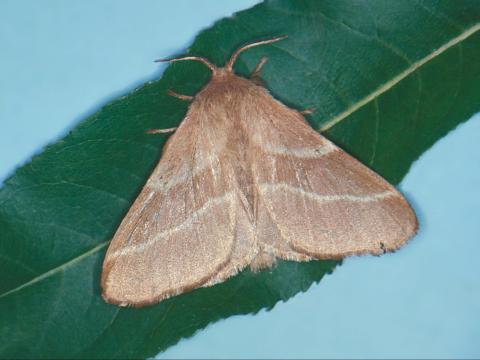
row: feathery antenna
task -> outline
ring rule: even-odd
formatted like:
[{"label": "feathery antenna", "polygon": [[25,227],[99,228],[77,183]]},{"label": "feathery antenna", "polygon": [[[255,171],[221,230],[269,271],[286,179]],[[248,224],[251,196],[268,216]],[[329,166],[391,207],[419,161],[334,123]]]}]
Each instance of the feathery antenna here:
[{"label": "feathery antenna", "polygon": [[268,44],[282,40],[288,37],[287,35],[283,35],[285,36],[281,36],[270,39],[265,40],[256,42],[254,43],[248,44],[237,49],[232,55],[230,59],[225,66],[226,70],[228,71],[232,71],[233,67],[234,64],[241,52],[242,52],[250,48],[262,45]]},{"label": "feathery antenna", "polygon": [[189,57],[184,57],[168,59],[159,59],[154,61],[157,62],[168,62],[187,61],[197,61],[202,63],[208,67],[212,72],[216,72],[216,67],[206,59],[202,57],[192,56],[187,56]]}]

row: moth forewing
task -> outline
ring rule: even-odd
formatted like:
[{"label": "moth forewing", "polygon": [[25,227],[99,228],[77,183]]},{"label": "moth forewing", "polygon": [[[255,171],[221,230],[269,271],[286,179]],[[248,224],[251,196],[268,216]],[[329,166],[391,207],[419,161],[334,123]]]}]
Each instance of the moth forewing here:
[{"label": "moth forewing", "polygon": [[[378,175],[337,147],[310,127],[299,112],[284,106],[254,81],[237,76],[233,71],[233,62],[244,49],[284,39],[276,38],[244,46],[234,53],[225,68],[217,68],[205,59],[197,57],[176,58],[170,61],[194,60],[202,62],[212,70],[212,79],[193,99],[185,118],[167,143],[160,161],[115,234],[104,261],[101,283],[105,300],[116,305],[144,306],[202,286],[210,286],[223,281],[248,266],[254,270],[272,266],[277,258],[300,261],[364,254],[379,254],[399,248],[416,232],[417,224],[415,214],[402,195]],[[252,75],[257,76],[264,62],[263,58]],[[189,96],[170,93],[187,101]]]}]

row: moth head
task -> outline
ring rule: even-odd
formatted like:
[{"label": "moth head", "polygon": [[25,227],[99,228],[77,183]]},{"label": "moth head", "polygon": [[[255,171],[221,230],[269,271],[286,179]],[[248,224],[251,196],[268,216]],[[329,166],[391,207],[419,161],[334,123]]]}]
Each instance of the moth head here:
[{"label": "moth head", "polygon": [[189,61],[197,61],[202,63],[206,66],[211,70],[214,77],[221,77],[233,73],[233,67],[239,55],[244,51],[250,48],[275,42],[285,39],[287,35],[277,37],[248,44],[243,46],[239,48],[233,53],[228,61],[224,67],[217,67],[208,60],[202,57],[192,56],[168,59],[160,59],[155,62],[166,62]]}]

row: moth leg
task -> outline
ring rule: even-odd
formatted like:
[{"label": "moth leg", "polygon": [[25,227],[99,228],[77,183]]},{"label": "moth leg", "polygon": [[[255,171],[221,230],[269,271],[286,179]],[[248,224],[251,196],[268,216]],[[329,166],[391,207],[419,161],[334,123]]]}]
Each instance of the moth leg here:
[{"label": "moth leg", "polygon": [[179,94],[170,89],[167,92],[168,95],[175,97],[181,100],[188,101],[192,101],[194,97],[192,96],[185,95]]},{"label": "moth leg", "polygon": [[174,132],[177,128],[178,127],[171,127],[173,128],[161,129],[149,129],[145,131],[148,134],[158,134]]},{"label": "moth leg", "polygon": [[268,60],[266,57],[262,57],[258,64],[257,64],[255,68],[252,72],[250,76],[250,78],[253,80],[251,81],[259,80],[260,73],[263,66]]},{"label": "moth leg", "polygon": [[300,111],[301,114],[306,115],[314,113],[316,109],[314,108],[316,107],[312,107],[308,108],[304,110]]}]

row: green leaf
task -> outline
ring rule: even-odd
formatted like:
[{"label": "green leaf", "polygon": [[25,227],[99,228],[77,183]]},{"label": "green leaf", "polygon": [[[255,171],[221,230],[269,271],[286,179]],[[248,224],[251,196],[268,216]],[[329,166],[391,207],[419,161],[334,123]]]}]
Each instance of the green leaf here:
[{"label": "green leaf", "polygon": [[[200,63],[173,63],[159,81],[154,81],[111,103],[81,123],[62,140],[50,146],[7,180],[0,193],[0,357],[87,357],[118,358],[151,356],[213,322],[236,314],[253,313],[306,290],[338,264],[332,261],[315,261],[308,263],[281,262],[272,270],[256,274],[246,271],[223,284],[191,292],[143,309],[121,308],[105,304],[100,296],[99,279],[101,264],[109,240],[159,158],[166,136],[145,135],[144,129],[172,127],[179,123],[186,112],[187,104],[165,94],[169,88],[185,94],[195,94],[208,79],[209,73]],[[421,153],[480,108],[480,1],[307,1],[287,0],[266,2],[219,22],[198,36],[189,52],[221,65],[239,45],[259,38],[287,34],[289,39],[271,45],[252,49],[241,56],[236,68],[242,75],[251,71],[262,56],[270,58],[262,73],[266,86],[278,98],[297,110],[315,106],[317,111],[308,118],[314,128],[323,130],[325,135],[393,183],[398,183]]]}]

